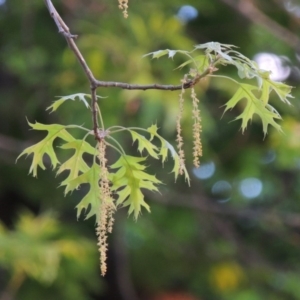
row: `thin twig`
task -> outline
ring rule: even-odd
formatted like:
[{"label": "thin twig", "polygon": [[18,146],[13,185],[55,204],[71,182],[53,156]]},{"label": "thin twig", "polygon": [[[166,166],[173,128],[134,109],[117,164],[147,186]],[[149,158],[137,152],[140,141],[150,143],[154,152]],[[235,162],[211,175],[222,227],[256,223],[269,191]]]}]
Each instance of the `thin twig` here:
[{"label": "thin twig", "polygon": [[[182,84],[176,85],[172,85],[152,84],[143,85],[137,84],[132,84],[119,82],[105,81],[96,81],[97,88],[98,87],[115,87],[123,89],[132,90],[147,90],[151,89],[160,90],[166,90],[170,91],[181,90],[182,88],[186,89],[190,88],[196,84],[195,79],[189,81],[183,85]],[[203,78],[210,73],[208,69],[199,76]]]},{"label": "thin twig", "polygon": [[[97,141],[100,142],[101,140],[99,127],[98,120],[98,111],[97,100],[96,89],[95,87],[91,87],[92,106],[93,122],[93,127],[94,135]],[[104,130],[104,128],[101,129]]]},{"label": "thin twig", "polygon": [[74,35],[70,34],[69,28],[67,26],[57,12],[54,6],[51,1],[52,0],[45,0],[45,2],[51,16],[54,20],[59,30],[59,33],[61,33],[70,38],[77,38],[77,35]]}]

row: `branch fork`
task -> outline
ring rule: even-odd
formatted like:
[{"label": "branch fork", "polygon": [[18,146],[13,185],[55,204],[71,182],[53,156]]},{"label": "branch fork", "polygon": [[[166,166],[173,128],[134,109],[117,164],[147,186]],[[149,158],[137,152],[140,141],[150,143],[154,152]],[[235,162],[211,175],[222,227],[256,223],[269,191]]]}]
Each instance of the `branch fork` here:
[{"label": "branch fork", "polygon": [[51,0],[44,0],[46,6],[58,29],[58,32],[62,34],[65,38],[71,50],[74,54],[79,62],[87,78],[90,83],[90,88],[92,100],[92,108],[93,130],[95,139],[99,141],[103,139],[107,135],[107,131],[105,134],[104,128],[100,129],[98,122],[97,115],[98,109],[96,92],[97,88],[102,87],[115,87],[123,89],[132,90],[148,90],[152,89],[157,90],[165,90],[172,91],[192,88],[194,86],[203,78],[208,75],[212,73],[216,69],[209,68],[202,73],[196,75],[193,79],[188,79],[183,83],[178,85],[174,85],[150,84],[145,85],[124,83],[122,82],[105,81],[97,80],[94,76],[74,40],[79,36],[71,34],[68,27],[58,13],[55,8]]}]

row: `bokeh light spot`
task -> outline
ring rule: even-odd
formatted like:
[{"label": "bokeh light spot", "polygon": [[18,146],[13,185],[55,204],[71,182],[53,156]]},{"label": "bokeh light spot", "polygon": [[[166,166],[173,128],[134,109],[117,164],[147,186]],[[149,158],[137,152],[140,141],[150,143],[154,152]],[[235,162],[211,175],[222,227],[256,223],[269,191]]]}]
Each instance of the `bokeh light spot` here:
[{"label": "bokeh light spot", "polygon": [[177,16],[181,21],[185,23],[194,19],[197,18],[198,14],[198,10],[194,7],[189,5],[183,5],[179,10],[177,14]]},{"label": "bokeh light spot", "polygon": [[271,53],[259,53],[254,56],[254,60],[256,61],[260,68],[267,71],[271,71],[270,78],[273,80],[278,81],[282,81],[286,79],[287,79],[291,72],[291,68],[285,64],[287,60],[283,58]]},{"label": "bokeh light spot", "polygon": [[257,197],[261,194],[263,186],[262,181],[256,178],[248,178],[243,180],[242,180],[240,184],[240,190],[243,196],[249,199],[251,199]]},{"label": "bokeh light spot", "polygon": [[222,180],[215,183],[212,188],[212,193],[214,197],[216,197],[218,202],[223,203],[224,203],[230,200],[232,188],[230,183],[226,181]]},{"label": "bokeh light spot", "polygon": [[269,150],[269,152],[268,150],[262,158],[261,161],[262,164],[268,164],[272,162],[276,159],[276,154],[274,150]]},{"label": "bokeh light spot", "polygon": [[209,162],[201,164],[199,168],[194,168],[193,171],[194,174],[197,178],[202,179],[207,179],[213,176],[213,175],[215,171],[215,166],[214,162]]},{"label": "bokeh light spot", "polygon": [[299,18],[300,16],[300,6],[295,4],[294,1],[285,1],[284,4],[285,9],[289,12],[295,15],[295,16]]}]

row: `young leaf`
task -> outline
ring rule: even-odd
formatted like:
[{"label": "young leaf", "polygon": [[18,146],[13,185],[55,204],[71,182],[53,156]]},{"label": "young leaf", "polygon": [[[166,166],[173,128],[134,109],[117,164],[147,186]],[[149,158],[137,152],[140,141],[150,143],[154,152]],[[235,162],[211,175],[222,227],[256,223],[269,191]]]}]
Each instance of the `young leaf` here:
[{"label": "young leaf", "polygon": [[160,50],[153,52],[143,55],[143,57],[150,56],[152,55],[152,59],[157,58],[159,58],[169,53],[170,50],[168,49],[164,50]]},{"label": "young leaf", "polygon": [[226,44],[222,44],[215,42],[210,42],[204,44],[196,45],[194,49],[203,49],[209,57],[212,52],[216,56],[218,56],[218,63],[225,65],[230,64],[235,66],[238,70],[238,74],[241,79],[245,78],[250,79],[254,77],[260,78],[258,73],[259,69],[256,63],[237,51],[232,49],[236,46]]},{"label": "young leaf", "polygon": [[89,184],[90,187],[88,192],[76,207],[77,211],[77,219],[83,210],[87,213],[85,219],[87,219],[96,214],[96,221],[99,221],[100,214],[101,196],[101,192],[99,186],[99,181],[101,178],[101,169],[98,164],[94,162],[92,166],[84,173],[80,175],[74,179],[68,182],[68,190],[66,187],[66,192],[73,191],[74,189],[78,189],[80,185],[85,184]]},{"label": "young leaf", "polygon": [[206,53],[210,53],[214,52],[216,54],[220,57],[227,62],[232,62],[233,60],[233,58],[229,55],[227,53],[232,47],[236,47],[232,45],[222,44],[221,44],[217,42],[210,42],[208,43],[197,45],[196,44],[195,49],[206,49],[205,51]]},{"label": "young leaf", "polygon": [[94,155],[96,150],[90,144],[83,140],[75,140],[64,144],[59,148],[66,149],[73,149],[76,151],[75,152],[71,158],[70,158],[60,166],[57,172],[57,175],[61,173],[66,170],[70,170],[70,172],[67,178],[63,181],[62,180],[61,186],[66,186],[65,190],[65,194],[68,193],[70,187],[69,186],[69,182],[74,179],[78,176],[80,172],[84,173],[88,171],[89,167],[83,159],[83,154],[86,153],[93,155]]},{"label": "young leaf", "polygon": [[158,128],[156,124],[152,124],[151,126],[147,128],[147,130],[150,134],[150,141],[152,141],[155,135],[156,137],[158,134],[157,132]]},{"label": "young leaf", "polygon": [[[174,161],[174,166],[172,170],[173,173],[174,171],[175,176],[175,180],[176,180],[179,174],[180,164],[180,160],[179,156],[172,145],[168,142],[165,139],[165,144],[166,146],[170,152],[172,157],[173,157]],[[189,187],[190,185],[190,178],[187,170],[185,166],[184,166],[183,170],[184,170],[185,179],[188,183]]]},{"label": "young leaf", "polygon": [[[175,180],[176,180],[179,174],[179,167],[180,161],[179,156],[172,145],[157,133],[158,128],[157,125],[152,124],[147,130],[151,135],[150,138],[150,142],[154,137],[154,136],[158,138],[160,140],[161,144],[160,150],[158,154],[162,157],[162,164],[166,160],[168,152],[168,150],[170,151],[171,155],[174,160],[174,166],[172,170],[173,173],[174,171],[175,176]],[[184,172],[185,178],[188,182],[189,186],[190,184],[190,178],[188,172],[184,166]]]},{"label": "young leaf", "polygon": [[150,56],[152,56],[152,59],[157,58],[159,58],[163,56],[168,55],[168,58],[173,58],[177,52],[178,53],[184,54],[190,56],[189,53],[190,53],[189,51],[179,50],[174,50],[166,49],[164,50],[160,50],[143,55],[143,57]]},{"label": "young leaf", "polygon": [[236,119],[242,119],[242,123],[241,127],[243,132],[247,126],[249,119],[250,121],[255,113],[261,118],[263,125],[263,131],[265,135],[267,133],[267,129],[269,124],[276,128],[277,130],[281,131],[280,125],[275,122],[275,119],[280,119],[280,115],[278,113],[273,107],[269,105],[265,105],[263,101],[257,98],[252,92],[252,90],[257,90],[256,86],[245,84],[240,84],[240,88],[236,92],[232,98],[225,104],[226,107],[224,113],[228,110],[233,108],[237,103],[243,99],[246,99],[246,105],[243,111]]},{"label": "young leaf", "polygon": [[267,78],[263,80],[263,89],[271,91],[272,90],[274,90],[276,94],[277,94],[281,101],[285,103],[290,105],[291,104],[287,98],[292,98],[294,97],[290,94],[291,92],[292,87],[280,82],[275,82],[268,78]]},{"label": "young leaf", "polygon": [[154,124],[147,128],[147,130],[150,134],[150,141],[152,141],[154,137],[154,136],[158,138],[159,139],[161,143],[161,147],[159,153],[158,153],[162,158],[162,163],[164,163],[167,157],[168,151],[168,146],[167,141],[162,138],[157,132],[158,128],[156,124],[154,126]]},{"label": "young leaf", "polygon": [[242,61],[233,61],[233,63],[232,63],[238,70],[238,76],[242,79],[247,78],[245,79],[250,79],[256,77],[258,78],[259,82],[259,88],[261,84],[261,82],[260,75],[259,77],[256,69],[255,69],[250,65],[249,64]]},{"label": "young leaf", "polygon": [[159,158],[156,152],[157,152],[158,148],[154,145],[142,135],[138,134],[136,131],[130,130],[129,130],[132,136],[133,142],[138,141],[138,150],[141,154],[143,150],[146,149],[149,154],[156,159],[158,159]]},{"label": "young leaf", "polygon": [[215,53],[222,52],[224,50],[229,50],[233,48],[237,48],[238,47],[230,44],[223,44],[216,42],[207,42],[209,43],[200,44],[195,46],[195,49],[205,49],[209,52],[217,52]]},{"label": "young leaf", "polygon": [[191,59],[190,59],[186,61],[176,68],[176,69],[180,69],[187,65],[191,63],[196,64],[195,67],[197,68],[198,72],[202,72],[203,70],[209,66],[209,61],[207,56],[205,55],[199,55]]},{"label": "young leaf", "polygon": [[[83,93],[78,93],[74,94],[65,96],[58,96],[61,97],[61,98],[53,102],[53,104],[49,106],[46,110],[51,110],[50,113],[51,113],[57,110],[65,101],[70,100],[75,101],[77,97],[78,99],[78,100],[83,102],[85,104],[86,108],[90,108],[90,106],[86,99],[87,98],[91,99],[91,95]],[[97,96],[95,97],[99,98],[103,98],[105,97]]]},{"label": "young leaf", "polygon": [[74,94],[65,96],[58,96],[61,97],[61,98],[53,102],[53,104],[49,106],[46,110],[51,110],[50,113],[51,113],[57,110],[65,101],[70,100],[75,101],[76,98],[84,103],[87,108],[89,108],[90,107],[85,97],[90,98],[91,98],[91,95],[82,93],[78,93]]},{"label": "young leaf", "polygon": [[156,185],[162,183],[156,177],[147,173],[143,171],[146,167],[140,163],[146,161],[146,158],[140,157],[134,157],[126,155],[122,155],[116,163],[111,166],[110,165],[111,169],[120,169],[115,173],[110,175],[110,179],[113,184],[111,189],[117,193],[118,195],[117,205],[129,206],[129,214],[133,213],[136,220],[140,214],[142,206],[150,213],[150,209],[148,205],[144,200],[144,196],[141,190],[142,188],[147,189],[153,191],[158,191]]},{"label": "young leaf", "polygon": [[33,158],[32,163],[30,167],[29,173],[32,173],[35,178],[37,175],[37,167],[40,166],[45,171],[45,167],[43,161],[43,157],[46,153],[49,156],[53,169],[56,167],[59,162],[53,148],[53,142],[56,138],[60,138],[68,142],[75,140],[73,136],[68,133],[65,129],[67,126],[56,124],[47,125],[36,122],[35,124],[28,122],[29,125],[35,130],[41,130],[48,131],[47,136],[43,140],[38,143],[23,150],[23,152],[18,156],[17,161],[21,156],[26,155],[33,154]]}]

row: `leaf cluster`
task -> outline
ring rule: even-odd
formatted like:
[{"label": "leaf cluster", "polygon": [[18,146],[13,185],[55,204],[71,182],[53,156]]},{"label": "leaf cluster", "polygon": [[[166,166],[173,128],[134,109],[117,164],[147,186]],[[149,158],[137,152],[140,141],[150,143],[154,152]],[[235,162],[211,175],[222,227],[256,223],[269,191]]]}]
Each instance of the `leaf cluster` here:
[{"label": "leaf cluster", "polygon": [[[238,85],[238,89],[225,105],[225,112],[244,101],[243,112],[236,118],[242,121],[241,127],[243,132],[255,114],[261,118],[263,125],[263,131],[266,135],[269,124],[280,131],[282,129],[276,121],[281,118],[278,112],[270,105],[269,100],[270,93],[274,91],[283,103],[290,104],[291,87],[283,83],[277,82],[270,79],[270,72],[260,69],[256,63],[235,50],[236,46],[211,42],[206,44],[196,45],[193,51],[175,50],[161,50],[146,54],[156,58],[166,56],[173,59],[177,53],[187,56],[188,60],[178,67],[182,68],[193,63],[193,68],[186,74],[195,84],[202,78],[206,76],[230,79]],[[89,190],[77,206],[77,217],[84,209],[87,218],[96,215],[96,220],[99,221],[101,204],[104,198],[99,184],[102,175],[101,164],[97,155],[97,142],[93,146],[85,140],[92,133],[89,129],[76,125],[66,125],[54,124],[46,125],[35,122],[35,124],[29,123],[32,129],[47,131],[46,137],[36,144],[25,149],[18,158],[23,155],[33,155],[29,173],[36,177],[38,166],[45,170],[44,158],[47,154],[53,167],[58,175],[65,171],[69,172],[67,177],[61,182],[66,194],[79,188],[83,185],[89,185]],[[126,128],[119,126],[115,126],[106,129],[102,128],[107,146],[111,147],[117,151],[120,155],[119,159],[110,166],[109,179],[112,185],[110,190],[117,196],[116,205],[129,206],[128,213],[133,213],[136,219],[140,213],[142,207],[149,211],[149,207],[144,200],[142,189],[147,189],[151,191],[158,191],[157,186],[162,183],[153,175],[147,174],[145,164],[147,156],[137,157],[127,156],[121,145],[113,138],[113,134],[121,131],[130,133],[133,141],[138,143],[138,150],[142,156],[144,151],[149,156],[155,159],[160,159],[164,164],[169,152],[174,161],[173,173],[177,179],[180,168],[180,158],[172,145],[157,133],[157,124],[146,129],[138,128]],[[237,73],[241,80],[249,80],[256,79],[256,84],[239,82],[229,77],[216,74],[219,65],[231,65],[237,68]],[[86,99],[91,96],[81,93],[61,97],[48,108],[52,112],[57,110],[65,101],[78,99],[83,102],[86,107],[90,108]],[[61,139],[64,143],[59,147],[64,150],[74,150],[73,155],[61,164],[53,147],[54,139]],[[86,135],[81,139],[77,139],[68,131],[75,128],[86,131]],[[185,166],[183,172],[189,183],[189,176]],[[161,143],[159,148],[153,142],[154,137]],[[142,135],[141,131],[149,135],[149,139]],[[102,116],[100,112],[99,117],[103,126]],[[83,157],[87,155],[92,158],[88,160]]]},{"label": "leaf cluster", "polygon": [[[100,216],[100,210],[103,199],[102,191],[99,184],[103,176],[98,154],[97,142],[93,145],[86,141],[86,138],[93,133],[83,126],[69,125],[32,123],[28,122],[29,126],[35,130],[46,131],[47,135],[39,142],[25,149],[18,157],[32,155],[32,160],[29,172],[36,178],[38,167],[46,170],[45,161],[47,155],[54,170],[55,168],[57,176],[67,171],[68,175],[60,184],[64,189],[65,195],[78,189],[85,184],[89,186],[88,191],[77,206],[77,217],[79,217],[82,211],[86,211],[86,219],[95,215],[98,223]],[[112,184],[111,190],[116,196],[116,206],[129,206],[128,213],[133,213],[135,220],[141,212],[142,207],[150,211],[149,205],[144,200],[143,190],[158,191],[157,186],[162,183],[153,175],[147,173],[145,163],[147,156],[143,156],[144,151],[148,155],[155,159],[161,159],[163,164],[167,158],[169,152],[174,161],[174,166],[172,171],[177,179],[179,166],[179,157],[173,146],[157,133],[158,128],[155,124],[148,128],[149,129],[114,127],[109,128],[105,131],[110,133],[106,138],[116,144],[114,145],[107,142],[107,146],[111,147],[117,151],[120,155],[119,159],[114,163],[110,165],[109,178]],[[121,131],[130,132],[133,142],[138,142],[138,150],[142,156],[140,157],[135,157],[127,155],[117,141],[113,137],[113,133]],[[62,144],[58,147],[63,150],[73,150],[73,154],[64,162],[60,162],[58,158],[53,144],[56,139],[62,140]],[[77,97],[86,104],[83,94],[76,94],[60,98],[49,107],[54,111],[66,100],[73,100]],[[69,131],[74,128],[83,130],[87,134],[81,139],[76,139]],[[152,143],[155,136],[160,141],[160,148]],[[148,139],[143,135],[137,132],[137,130],[145,132],[149,137]],[[189,183],[189,175],[185,168],[185,176]]]},{"label": "leaf cluster", "polygon": [[[159,58],[163,56],[167,56],[172,59],[178,53],[187,56],[189,59],[182,64],[177,68],[182,68],[189,64],[193,64],[193,68],[186,75],[193,78],[200,77],[204,74],[211,77],[224,78],[232,81],[239,87],[234,94],[225,105],[225,112],[234,107],[238,104],[244,102],[242,106],[242,113],[235,120],[241,119],[242,122],[241,127],[243,132],[246,129],[248,122],[251,121],[255,114],[259,116],[263,124],[263,131],[266,136],[269,124],[281,132],[281,128],[276,120],[282,118],[276,110],[269,102],[271,92],[274,91],[281,101],[290,105],[288,98],[292,98],[291,91],[292,87],[280,82],[276,82],[270,78],[271,72],[260,69],[257,63],[251,60],[239,52],[235,50],[236,46],[214,42],[210,42],[204,44],[196,45],[192,51],[174,50],[160,50],[146,54],[145,56],[149,55],[153,58]],[[233,65],[237,70],[238,77],[242,80],[241,82],[227,76],[215,74],[219,65]],[[253,79],[256,79],[256,84],[244,83],[245,80],[249,81]],[[198,55],[199,50],[202,54]]]}]

